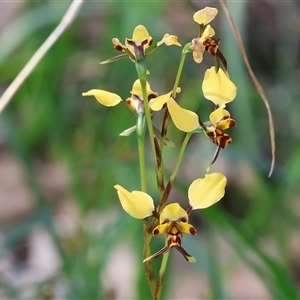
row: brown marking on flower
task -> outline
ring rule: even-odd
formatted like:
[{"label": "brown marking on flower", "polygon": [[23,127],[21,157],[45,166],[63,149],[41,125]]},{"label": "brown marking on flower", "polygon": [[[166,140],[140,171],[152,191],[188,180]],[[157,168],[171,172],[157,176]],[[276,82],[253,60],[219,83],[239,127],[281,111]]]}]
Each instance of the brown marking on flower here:
[{"label": "brown marking on flower", "polygon": [[122,52],[126,51],[123,49],[125,48],[119,45],[114,45],[114,48],[119,51],[124,51]]},{"label": "brown marking on flower", "polygon": [[196,236],[197,231],[196,230],[194,227],[190,227],[189,231],[191,235]]},{"label": "brown marking on flower", "polygon": [[168,240],[167,244],[169,248],[176,246],[180,246],[181,244],[181,234],[180,236],[178,235],[174,236],[168,236]]},{"label": "brown marking on flower", "polygon": [[230,119],[229,126],[228,124],[229,128],[231,127],[235,127],[236,125],[236,123],[234,119]]},{"label": "brown marking on flower", "polygon": [[156,227],[153,231],[153,235],[159,234],[159,231]]},{"label": "brown marking on flower", "polygon": [[170,227],[170,230],[168,232],[169,235],[175,236],[179,234],[180,234],[180,232],[178,228],[176,227],[176,223],[172,223]]},{"label": "brown marking on flower", "polygon": [[166,219],[161,222],[160,223],[161,225],[169,222],[169,219]]},{"label": "brown marking on flower", "polygon": [[220,40],[219,39],[215,39],[211,37],[207,37],[203,43],[204,47],[205,47],[205,51],[210,52],[208,53],[212,54],[214,57],[217,53],[220,42]]},{"label": "brown marking on flower", "polygon": [[226,71],[227,71],[227,61],[225,57],[224,57],[222,53],[219,49],[218,47],[216,55],[222,63]]},{"label": "brown marking on flower", "polygon": [[216,140],[217,138],[217,143],[222,149],[226,148],[228,144],[232,142],[232,138],[227,134],[223,133],[218,135],[217,134]]}]

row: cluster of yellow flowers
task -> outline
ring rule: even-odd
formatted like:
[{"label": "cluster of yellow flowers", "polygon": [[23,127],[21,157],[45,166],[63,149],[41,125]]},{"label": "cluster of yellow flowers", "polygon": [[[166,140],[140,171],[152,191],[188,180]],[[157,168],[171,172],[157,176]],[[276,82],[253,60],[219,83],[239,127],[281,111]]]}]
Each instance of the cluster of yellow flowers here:
[{"label": "cluster of yellow flowers", "polygon": [[[145,59],[159,47],[164,44],[168,46],[172,45],[181,46],[176,35],[165,34],[163,38],[152,47],[153,40],[145,26],[139,25],[135,28],[131,39],[127,38],[124,45],[116,38],[111,39],[115,49],[122,52],[122,54],[101,63],[109,63],[124,57],[129,57],[135,64],[140,78],[133,83],[130,97],[124,100],[118,95],[105,90],[93,89],[83,93],[83,96],[94,96],[103,106],[114,106],[122,102],[137,115],[148,107],[151,116],[157,111],[165,109],[178,129],[187,133],[204,132],[218,148],[211,164],[215,161],[221,148],[225,148],[231,141],[231,137],[223,131],[235,125],[235,121],[231,117],[229,111],[225,109],[227,103],[231,102],[236,97],[237,89],[229,77],[227,69],[227,62],[219,48],[220,40],[213,38],[215,32],[209,23],[214,19],[218,12],[215,8],[207,7],[193,14],[194,21],[200,25],[200,35],[183,47],[182,56],[192,52],[195,63],[201,63],[206,52],[215,57],[215,65],[205,71],[202,89],[204,97],[214,103],[214,108],[209,117],[209,121],[203,122],[197,114],[189,110],[183,108],[177,103],[176,96],[182,90],[175,84],[173,90],[160,96],[150,88],[150,84],[145,80],[147,72],[144,63]],[[144,191],[134,191],[130,192],[120,185],[115,185],[119,199],[124,210],[134,218],[143,219],[152,216],[158,220],[159,224],[153,228],[149,227],[153,235],[167,233],[166,246],[156,253],[144,258],[144,262],[163,255],[174,247],[190,262],[195,261],[194,257],[185,251],[181,244],[182,233],[196,235],[196,230],[188,221],[188,216],[193,210],[206,208],[214,204],[224,196],[227,178],[221,173],[207,173],[204,178],[198,178],[191,183],[188,192],[189,205],[185,211],[178,203],[173,203],[156,207],[152,197]],[[136,125],[124,131],[121,135],[127,135],[138,129]],[[156,129],[154,134],[159,138],[166,133]]]}]

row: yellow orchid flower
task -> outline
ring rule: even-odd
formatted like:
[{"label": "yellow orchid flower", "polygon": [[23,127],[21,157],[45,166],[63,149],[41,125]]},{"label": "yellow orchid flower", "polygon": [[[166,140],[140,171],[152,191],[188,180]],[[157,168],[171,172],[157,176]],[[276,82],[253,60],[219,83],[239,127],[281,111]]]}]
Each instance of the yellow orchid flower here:
[{"label": "yellow orchid flower", "polygon": [[193,39],[191,43],[190,49],[193,53],[193,58],[196,63],[201,63],[203,59],[204,52],[207,52],[216,57],[220,61],[221,61],[226,71],[227,69],[227,62],[221,51],[219,50],[220,40],[213,38],[215,32],[213,28],[208,24],[214,19],[218,12],[219,11],[215,8],[210,7],[206,7],[196,12],[193,16],[194,21],[200,25],[200,29],[199,36]]},{"label": "yellow orchid flower", "polygon": [[[125,41],[125,45],[124,45],[120,42],[118,38],[113,38],[112,41],[113,44],[115,49],[119,51],[124,52],[128,55],[131,60],[134,61],[136,60],[136,56],[139,55],[145,56],[145,50],[149,47],[150,47],[153,41],[152,37],[149,34],[148,30],[143,25],[140,25],[136,26],[133,32],[132,37],[131,39],[126,38]],[[110,59],[108,60],[100,63],[104,64],[108,62],[110,62],[115,59]]]},{"label": "yellow orchid flower", "polygon": [[210,121],[207,121],[202,124],[203,125],[204,133],[210,138],[212,142],[218,146],[214,154],[213,158],[207,168],[207,173],[211,166],[216,160],[219,154],[221,148],[223,149],[227,147],[228,144],[232,142],[232,138],[227,134],[223,131],[229,128],[236,126],[235,120],[231,118],[230,113],[222,107],[220,107],[214,111],[210,115]]},{"label": "yellow orchid flower", "polygon": [[[188,210],[184,210],[178,203],[172,203],[165,206],[159,217],[159,225],[152,230],[153,235],[162,234],[167,234],[166,244],[162,249],[150,256],[144,259],[144,262],[161,256],[168,252],[171,248],[175,247],[185,258],[188,262],[195,262],[195,258],[185,251],[181,244],[183,233],[195,236],[197,231],[192,225],[188,223],[188,214],[193,210],[206,208],[216,203],[224,196],[227,179],[222,173],[213,173],[211,174],[206,174],[204,178],[197,179],[192,182],[188,190],[189,206]],[[152,197],[145,193],[140,191],[129,192],[126,189],[119,185],[115,185],[121,205],[126,212],[134,218],[141,219],[151,216],[157,217],[158,214],[155,210]]]},{"label": "yellow orchid flower", "polygon": [[202,86],[203,93],[205,98],[212,101],[215,105],[220,107],[225,105],[230,102],[233,101],[237,93],[237,89],[233,82],[229,78],[220,67],[216,73],[215,67],[211,67],[210,69],[206,70],[203,81]]},{"label": "yellow orchid flower", "polygon": [[193,17],[194,21],[201,25],[201,24],[206,25],[212,21],[215,17],[217,15],[218,11],[216,8],[209,7],[205,7],[205,8],[200,10],[195,13],[194,13]]},{"label": "yellow orchid flower", "polygon": [[166,233],[167,237],[166,246],[154,254],[146,258],[143,262],[159,257],[163,255],[169,251],[173,246],[184,256],[187,261],[192,262],[196,261],[194,257],[187,253],[181,245],[182,233],[190,234],[194,236],[196,235],[196,229],[192,225],[188,223],[188,215],[186,211],[177,203],[173,203],[166,206],[161,213],[159,221],[160,225],[154,228],[153,235]]},{"label": "yellow orchid flower", "polygon": [[[191,49],[193,50],[193,57],[195,62],[197,63],[201,63],[203,59],[203,55],[205,51],[207,51],[213,55],[216,55],[216,52],[219,44],[217,40],[212,39],[212,36],[216,35],[215,34],[215,32],[213,28],[209,25],[207,25],[200,37],[196,38],[195,37],[192,41]],[[210,47],[210,44],[213,43],[214,41],[214,48]],[[215,41],[217,41],[217,45],[216,43]]]},{"label": "yellow orchid flower", "polygon": [[209,119],[211,120],[203,123],[206,127],[205,129],[205,133],[212,141],[212,142],[222,148],[226,148],[228,144],[232,141],[231,137],[227,134],[224,133],[224,130],[228,129],[228,128],[236,126],[236,124],[235,120],[231,118],[230,114],[228,111],[221,107],[218,108],[211,113]]},{"label": "yellow orchid flower", "polygon": [[[195,236],[196,234],[196,230],[192,225],[188,223],[188,212],[181,207],[178,203],[173,203],[166,206],[161,213],[158,226],[154,228],[153,235],[166,233],[167,235],[166,245],[162,249],[145,259],[144,262],[161,256],[168,252],[174,246],[185,258],[188,262],[195,262],[195,258],[185,251],[181,245],[182,233],[189,234]],[[225,176],[220,173],[213,173],[211,174],[206,174],[204,178],[200,178],[193,181],[190,186],[188,192],[189,203],[190,205],[188,211],[207,208],[219,201],[225,195],[225,188],[227,181]]]},{"label": "yellow orchid flower", "polygon": [[142,25],[137,25],[134,29],[131,39],[127,38],[125,40],[125,44],[122,44],[118,38],[113,38],[112,41],[115,49],[125,53],[118,56],[112,58],[105,61],[101,62],[101,64],[109,63],[116,60],[123,58],[127,56],[134,62],[136,61],[137,57],[141,58],[142,57],[147,57],[151,53],[158,47],[163,44],[165,44],[168,46],[174,45],[181,46],[176,35],[165,34],[161,41],[157,42],[156,46],[150,50],[152,51],[146,53],[146,50],[153,44],[153,39],[150,35],[146,27]]},{"label": "yellow orchid flower", "polygon": [[[138,112],[140,104],[141,105],[143,105],[143,101],[144,101],[142,93],[142,89],[141,87],[140,80],[136,80],[133,85],[131,92],[131,97],[130,97],[126,99],[126,103],[131,107],[134,112]],[[148,101],[149,101],[154,98],[156,98],[158,94],[156,92],[152,91],[149,83],[147,81],[146,84],[146,88]]]},{"label": "yellow orchid flower", "polygon": [[[172,91],[168,93],[160,96],[151,100],[149,104],[150,108],[154,111],[158,111],[162,109],[165,104],[166,104],[172,120],[177,128],[182,131],[186,132],[190,132],[196,129],[199,125],[198,116],[193,112],[189,110],[184,109],[178,105],[178,104],[171,95]],[[180,92],[179,88],[176,92]]]},{"label": "yellow orchid flower", "polygon": [[[198,116],[191,111],[182,108],[177,104],[173,98],[168,101],[169,97],[170,99],[171,92],[167,94],[157,97],[159,95],[151,89],[150,85],[147,81],[146,84],[147,98],[151,109],[151,115],[155,111],[162,109],[163,105],[167,102],[168,107],[171,117],[178,129],[187,132],[195,130],[199,125],[198,120]],[[134,82],[131,92],[131,97],[129,97],[124,101],[122,99],[119,95],[103,90],[93,89],[87,92],[82,93],[83,96],[94,96],[98,102],[107,107],[114,106],[122,101],[125,102],[128,108],[136,114],[144,104],[144,101],[140,81],[139,79]],[[125,136],[129,135],[136,130],[136,126],[132,126],[124,131],[119,135]],[[171,147],[175,145],[167,138],[165,141],[166,145]],[[154,126],[155,135],[159,138],[161,137],[159,130]],[[153,101],[157,99],[160,101]]]},{"label": "yellow orchid flower", "polygon": [[[81,94],[84,96],[94,96],[99,103],[103,105],[108,107],[116,105],[122,101],[122,99],[119,95],[103,90],[93,89],[89,91]],[[137,112],[140,105],[143,105],[143,99],[141,85],[139,79],[134,82],[131,92],[131,97],[126,99],[126,104],[135,112]],[[157,93],[151,90],[150,85],[147,81],[146,86],[146,88],[148,100],[149,101],[154,98],[157,97]]]}]

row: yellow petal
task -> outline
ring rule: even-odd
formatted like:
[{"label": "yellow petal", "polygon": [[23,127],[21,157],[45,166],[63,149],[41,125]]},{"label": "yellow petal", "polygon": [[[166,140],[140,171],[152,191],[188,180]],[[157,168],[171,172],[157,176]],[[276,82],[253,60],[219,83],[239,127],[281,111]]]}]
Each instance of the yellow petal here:
[{"label": "yellow petal", "polygon": [[116,49],[120,51],[125,51],[125,49],[126,47],[120,42],[118,38],[113,38],[112,41],[113,44]]},{"label": "yellow petal", "polygon": [[149,34],[148,30],[143,25],[140,25],[136,26],[133,32],[132,39],[132,41],[134,41],[136,45],[141,45],[141,44],[144,40],[151,39],[152,39],[150,35]]},{"label": "yellow petal", "polygon": [[207,26],[206,27],[202,35],[201,36],[200,40],[202,44],[204,42],[206,38],[211,37],[215,35],[215,32],[213,28],[209,25]]},{"label": "yellow petal", "polygon": [[123,208],[127,213],[133,217],[138,219],[142,219],[152,215],[152,212],[155,210],[154,205],[152,197],[145,193],[140,191],[136,191],[130,192],[126,190],[126,189],[119,185],[114,186],[117,191],[119,198],[120,201]]},{"label": "yellow petal", "polygon": [[168,109],[173,122],[178,129],[185,132],[190,132],[196,129],[199,125],[198,116],[193,112],[192,111],[181,108],[177,103],[172,97],[170,97],[167,103]]},{"label": "yellow petal", "polygon": [[200,178],[193,181],[189,188],[188,193],[189,202],[193,209],[193,210],[206,208],[214,204],[220,200],[224,196],[227,179],[223,174],[219,173],[213,173],[211,174],[206,174],[204,179]]},{"label": "yellow petal", "polygon": [[163,106],[170,98],[170,96],[172,92],[168,92],[170,93],[165,94],[151,100],[149,104],[150,108],[155,111],[157,111],[161,110]]},{"label": "yellow petal", "polygon": [[[137,95],[141,100],[143,99],[142,90],[140,82],[140,80],[138,79],[134,82],[131,93],[133,95]],[[156,95],[158,94],[151,90],[150,85],[147,81],[146,84],[146,86],[147,96],[152,95]]]},{"label": "yellow petal", "polygon": [[203,55],[205,51],[205,47],[203,45],[200,40],[200,38],[195,38],[192,40],[192,44],[191,48],[193,51],[193,58],[196,63],[201,63],[203,59]]},{"label": "yellow petal", "polygon": [[191,224],[183,222],[180,222],[178,225],[178,229],[179,229],[181,233],[192,234],[190,235],[196,236],[197,231],[196,230]]},{"label": "yellow petal", "polygon": [[209,7],[205,7],[205,8],[200,10],[196,12],[193,16],[194,21],[198,23],[199,24],[203,24],[205,25],[209,23],[214,19],[218,12],[219,11],[215,8]]},{"label": "yellow petal", "polygon": [[211,122],[215,127],[217,123],[218,123],[225,118],[230,118],[230,113],[226,110],[221,107],[219,107],[219,108],[215,110],[211,113],[209,118]]},{"label": "yellow petal", "polygon": [[235,98],[237,93],[237,89],[233,82],[230,80],[221,68],[219,68],[218,72],[215,71],[215,67],[213,67],[207,70],[206,70],[202,86],[204,97],[213,102],[218,106],[222,106],[230,102]]},{"label": "yellow petal", "polygon": [[178,41],[178,37],[174,35],[169,35],[171,34],[166,33],[161,41],[157,42],[157,46],[159,46],[164,43],[165,44],[168,46],[174,45],[181,46],[181,45]]},{"label": "yellow petal", "polygon": [[164,208],[160,216],[160,224],[170,221],[175,221],[179,220],[183,218],[187,221],[188,221],[188,216],[186,211],[177,203],[171,203]]},{"label": "yellow petal", "polygon": [[165,224],[158,225],[158,226],[154,228],[153,233],[153,235],[165,233],[167,233],[169,228],[169,224],[167,223],[163,223]]},{"label": "yellow petal", "polygon": [[121,97],[118,95],[117,94],[102,90],[94,89],[91,90],[87,92],[81,94],[84,96],[94,96],[97,100],[97,101],[103,105],[108,107],[117,105],[120,101],[122,101]]}]

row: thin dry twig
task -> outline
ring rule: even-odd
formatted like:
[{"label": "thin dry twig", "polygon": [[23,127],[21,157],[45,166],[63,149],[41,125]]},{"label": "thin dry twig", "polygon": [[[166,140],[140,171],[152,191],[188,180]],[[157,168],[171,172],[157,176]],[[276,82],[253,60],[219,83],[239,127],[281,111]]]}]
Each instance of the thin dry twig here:
[{"label": "thin dry twig", "polygon": [[269,127],[271,147],[271,153],[272,157],[270,169],[268,176],[269,177],[271,176],[274,169],[275,163],[275,148],[276,150],[275,138],[274,123],[273,118],[268,99],[262,87],[253,71],[248,59],[242,40],[238,30],[232,17],[230,13],[227,5],[225,0],[219,0],[221,5],[224,10],[234,34],[237,41],[238,46],[247,69],[250,76],[254,84],[264,103],[267,110],[269,122]]},{"label": "thin dry twig", "polygon": [[84,0],[73,0],[71,4],[63,17],[61,21],[55,29],[49,36],[46,40],[34,54],[28,62],[5,91],[0,99],[0,114],[9,103],[16,92],[44,56],[51,48],[62,34],[72,22],[77,14]]}]

